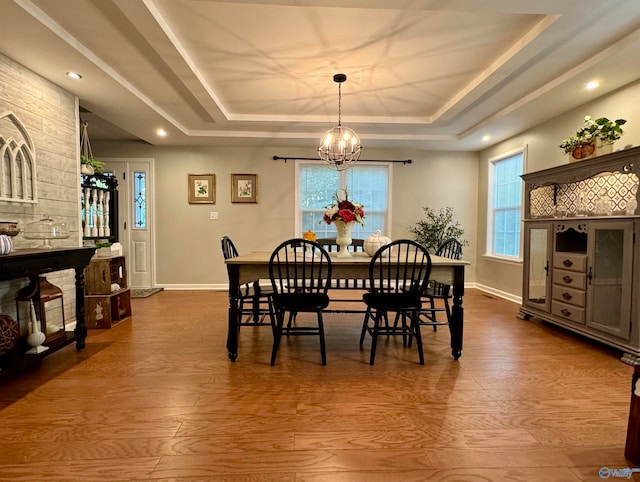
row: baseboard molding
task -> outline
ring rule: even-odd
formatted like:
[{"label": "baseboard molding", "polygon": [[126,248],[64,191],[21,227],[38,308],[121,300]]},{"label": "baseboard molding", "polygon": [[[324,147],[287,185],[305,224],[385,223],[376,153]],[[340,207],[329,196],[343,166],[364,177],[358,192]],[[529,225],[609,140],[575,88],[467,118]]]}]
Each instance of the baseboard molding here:
[{"label": "baseboard molding", "polygon": [[[156,287],[161,287],[167,290],[201,290],[224,291],[228,291],[228,283],[219,283],[217,284],[157,284]],[[469,282],[471,283],[465,283],[465,289],[477,289],[492,295],[518,304],[522,304],[522,298],[519,296],[477,283]]]},{"label": "baseboard molding", "polygon": [[156,287],[163,288],[166,290],[203,290],[224,291],[228,291],[228,284],[223,284],[156,284]]},{"label": "baseboard molding", "polygon": [[521,296],[513,295],[515,294],[505,292],[488,286],[477,283],[472,283],[473,287],[466,284],[465,283],[465,287],[471,287],[487,293],[504,299],[513,302],[517,304],[522,304],[522,300]]}]

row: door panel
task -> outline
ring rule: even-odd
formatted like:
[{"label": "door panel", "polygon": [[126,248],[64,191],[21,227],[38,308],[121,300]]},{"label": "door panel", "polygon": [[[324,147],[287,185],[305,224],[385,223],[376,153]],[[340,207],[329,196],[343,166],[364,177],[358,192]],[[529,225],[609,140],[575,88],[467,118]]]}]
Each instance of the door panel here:
[{"label": "door panel", "polygon": [[118,181],[119,203],[119,240],[123,247],[123,253],[127,258],[130,288],[147,288],[155,286],[154,263],[154,246],[152,242],[154,238],[153,201],[153,159],[103,159],[107,170],[115,172]]}]

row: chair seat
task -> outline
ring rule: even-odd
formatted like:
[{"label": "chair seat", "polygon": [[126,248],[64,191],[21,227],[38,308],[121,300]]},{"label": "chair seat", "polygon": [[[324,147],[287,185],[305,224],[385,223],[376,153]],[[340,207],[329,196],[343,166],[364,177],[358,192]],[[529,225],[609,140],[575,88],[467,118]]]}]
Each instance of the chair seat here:
[{"label": "chair seat", "polygon": [[328,295],[321,293],[284,293],[277,296],[275,300],[277,307],[290,311],[301,312],[322,310],[322,309],[327,308],[330,300]]},{"label": "chair seat", "polygon": [[410,293],[388,293],[370,292],[363,295],[363,300],[367,306],[373,309],[385,311],[399,311],[419,310],[421,306],[420,300],[416,300],[414,296]]},{"label": "chair seat", "polygon": [[444,284],[438,282],[434,282],[429,284],[423,295],[423,296],[427,297],[436,298],[452,298],[450,287],[450,285]]},{"label": "chair seat", "polygon": [[255,296],[263,296],[273,294],[273,289],[270,282],[265,282],[260,280],[258,285],[258,289],[256,290],[254,283],[248,283],[240,287],[240,296],[246,298],[251,298]]}]

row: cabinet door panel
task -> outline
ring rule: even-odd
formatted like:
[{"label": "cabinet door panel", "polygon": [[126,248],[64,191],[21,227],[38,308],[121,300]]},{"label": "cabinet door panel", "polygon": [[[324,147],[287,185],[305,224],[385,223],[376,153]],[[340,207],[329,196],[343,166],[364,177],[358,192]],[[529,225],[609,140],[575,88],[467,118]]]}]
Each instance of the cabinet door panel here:
[{"label": "cabinet door panel", "polygon": [[523,295],[523,303],[538,310],[542,310],[546,312],[550,312],[550,298],[549,261],[551,254],[551,224],[547,223],[532,223],[525,227],[525,270]]},{"label": "cabinet door panel", "polygon": [[591,327],[627,340],[630,334],[630,319],[632,263],[633,224],[629,222],[610,222],[591,225],[589,236],[589,271],[588,302],[589,310],[586,324]]}]

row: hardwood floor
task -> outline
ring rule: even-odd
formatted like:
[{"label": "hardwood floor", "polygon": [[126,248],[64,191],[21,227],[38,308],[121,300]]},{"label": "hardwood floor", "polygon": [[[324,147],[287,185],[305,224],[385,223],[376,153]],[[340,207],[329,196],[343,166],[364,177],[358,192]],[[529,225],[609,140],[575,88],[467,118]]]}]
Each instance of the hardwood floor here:
[{"label": "hardwood floor", "polygon": [[223,292],[165,290],[149,298],[132,300],[133,319],[107,331],[91,330],[83,353],[70,346],[50,356],[29,372],[0,386],[0,480],[123,481],[127,480],[353,482],[420,481],[597,481],[601,467],[616,469],[634,467],[623,457],[633,368],[618,361],[621,354],[541,322],[516,320],[517,305],[468,289],[464,301],[466,321],[462,357],[457,363],[450,355],[448,328],[424,329],[425,365],[420,367],[415,347],[405,349],[398,337],[379,342],[375,366],[368,365],[370,340],[359,350],[360,315],[326,314],[327,366],[321,366],[317,337],[283,339],[275,368],[269,366],[272,335],[269,327],[242,327],[237,361],[231,364],[225,350],[227,297]]}]

